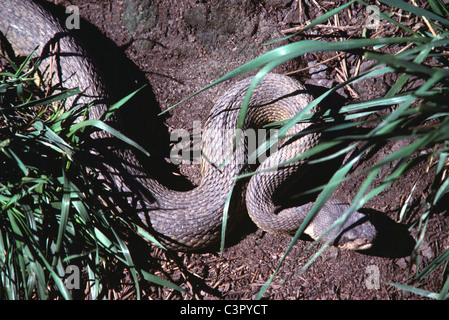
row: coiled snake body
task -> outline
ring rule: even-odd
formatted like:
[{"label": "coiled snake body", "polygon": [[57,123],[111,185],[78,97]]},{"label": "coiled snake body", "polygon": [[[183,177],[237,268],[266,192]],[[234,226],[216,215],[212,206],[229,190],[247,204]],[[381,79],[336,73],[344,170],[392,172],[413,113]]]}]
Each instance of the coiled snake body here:
[{"label": "coiled snake body", "polygon": [[[237,160],[248,156],[241,137],[234,153],[227,152],[233,147],[226,144],[229,131],[235,129],[238,115],[243,98],[252,79],[248,78],[236,84],[217,101],[205,125],[203,139],[203,151],[202,178],[199,186],[190,191],[184,192],[169,190],[156,180],[144,175],[137,159],[131,149],[120,155],[125,165],[118,167],[111,165],[110,169],[114,174],[115,185],[122,191],[132,191],[132,187],[127,186],[122,176],[131,174],[137,183],[145,188],[156,201],[145,201],[140,207],[142,218],[146,217],[151,228],[165,246],[178,250],[191,250],[205,247],[219,239],[225,202],[234,185],[233,177],[242,172],[242,161]],[[99,73],[81,44],[49,12],[31,0],[2,0],[0,4],[0,31],[18,54],[27,55],[38,45],[44,68],[50,64],[48,56],[56,55],[58,75],[55,81],[59,81],[67,88],[79,87],[83,92],[76,102],[104,101],[109,96]],[[287,166],[254,175],[245,187],[234,192],[232,211],[240,212],[246,201],[247,211],[255,223],[263,229],[272,232],[294,233],[299,227],[313,204],[311,203],[279,211],[273,200],[276,191],[290,180],[296,171],[305,163],[298,161]],[[291,118],[306,106],[312,99],[302,84],[286,76],[268,74],[256,88],[251,99],[249,111],[243,129],[259,128],[268,123]],[[376,231],[362,213],[355,212],[338,228],[332,230],[322,239],[333,240],[335,245],[353,249],[364,249],[372,244]],[[318,142],[319,134],[315,133],[283,141],[278,150],[264,161],[258,169],[268,169],[307,150]],[[349,206],[337,200],[329,200],[311,222],[305,232],[316,239],[347,211]],[[89,116],[97,118],[107,110],[107,104],[96,103]],[[288,134],[294,134],[306,129],[310,124],[296,124]]]}]

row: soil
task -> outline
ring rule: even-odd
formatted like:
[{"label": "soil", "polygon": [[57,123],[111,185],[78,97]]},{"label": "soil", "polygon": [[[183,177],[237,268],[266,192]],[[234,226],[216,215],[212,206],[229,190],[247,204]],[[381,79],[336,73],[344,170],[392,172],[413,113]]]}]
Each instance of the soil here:
[{"label": "soil", "polygon": [[[77,5],[82,17],[80,32],[83,39],[97,47],[101,62],[120,61],[109,68],[106,73],[109,81],[123,82],[124,93],[142,83],[148,83],[155,101],[145,105],[153,114],[166,109],[240,65],[280,45],[270,42],[284,36],[286,30],[300,26],[345,2],[332,1],[252,0],[215,0],[211,1],[189,0],[180,1],[150,0],[51,0],[58,5]],[[414,241],[388,236],[378,252],[357,252],[328,248],[302,273],[301,269],[320,247],[307,240],[299,240],[282,263],[263,299],[419,299],[423,297],[402,291],[387,282],[407,284],[416,273],[449,246],[447,225],[449,217],[443,212],[431,218],[423,243],[418,250],[419,262],[408,269]],[[144,259],[155,261],[151,272],[182,286],[189,293],[183,293],[167,288],[149,284],[144,289],[144,299],[253,299],[278,266],[283,255],[292,240],[291,236],[264,233],[248,222],[233,235],[223,254],[214,248],[198,253],[165,253],[158,249],[141,249],[152,254]],[[340,82],[339,77],[354,73],[360,61],[362,69],[368,64],[355,55],[336,57],[336,53],[309,53],[276,69],[277,73],[290,73],[299,69],[304,69],[291,75],[311,86],[329,87]],[[393,221],[398,221],[401,209],[415,185],[408,211],[417,212],[428,190],[430,173],[426,173],[427,163],[419,163],[415,168],[367,204],[368,209],[386,216]],[[232,81],[212,88],[175,108],[163,117],[152,117],[145,137],[165,143],[169,132],[181,128],[192,130],[194,121],[204,122],[215,99],[231,85]],[[339,28],[319,27],[307,33],[310,38],[346,39],[360,34],[367,15],[364,6],[353,5],[339,15]],[[389,76],[370,78],[353,87],[340,90],[339,97],[344,101],[372,98],[383,94],[396,79]],[[367,168],[381,158],[404,145],[408,141],[396,141],[387,144],[359,163],[356,170]],[[338,195],[349,202],[355,194],[362,180],[358,178],[347,182],[339,188]],[[199,173],[198,166],[181,166],[180,172],[187,180],[175,176],[187,186],[198,182]],[[440,292],[443,280],[440,273],[427,278],[419,287],[434,292]],[[414,215],[408,213],[402,220],[399,227],[389,224],[400,235],[412,224]],[[380,30],[367,30],[369,34],[391,35],[395,30],[390,27],[385,27]],[[378,183],[394,167],[394,163],[379,174]],[[122,290],[121,298],[134,297],[133,291]],[[411,235],[417,241],[417,229],[412,227]],[[159,151],[162,157],[168,157],[163,149]],[[325,64],[307,68],[329,59]]]}]

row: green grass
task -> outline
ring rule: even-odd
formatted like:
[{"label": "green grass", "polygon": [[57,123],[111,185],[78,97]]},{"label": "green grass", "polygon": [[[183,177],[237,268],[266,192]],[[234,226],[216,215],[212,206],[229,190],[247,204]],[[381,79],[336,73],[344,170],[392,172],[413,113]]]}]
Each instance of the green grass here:
[{"label": "green grass", "polygon": [[[266,74],[281,64],[311,52],[341,51],[359,55],[368,60],[377,61],[376,65],[362,74],[350,77],[344,82],[329,90],[309,104],[304,110],[281,127],[279,139],[296,123],[311,120],[310,110],[327,96],[340,88],[370,77],[391,73],[398,75],[398,80],[384,96],[372,100],[351,102],[339,111],[340,118],[348,121],[343,125],[330,116],[330,112],[325,112],[323,118],[327,124],[322,130],[337,132],[341,130],[369,126],[370,130],[362,134],[342,135],[320,144],[306,154],[289,161],[294,161],[340,145],[345,152],[354,151],[351,159],[335,173],[326,185],[320,188],[321,193],[306,219],[295,235],[275,271],[258,294],[257,299],[263,296],[285,258],[309,222],[341,183],[352,177],[351,170],[367,153],[389,141],[403,139],[413,142],[390,154],[368,169],[357,174],[367,174],[358,191],[347,214],[356,211],[403,176],[418,163],[427,162],[433,169],[434,174],[429,196],[421,202],[422,212],[413,219],[409,229],[416,228],[420,236],[412,255],[411,263],[415,263],[419,271],[419,248],[425,235],[427,223],[449,192],[449,179],[446,173],[449,150],[449,68],[449,13],[444,3],[439,0],[429,1],[429,10],[416,7],[400,0],[380,1],[388,9],[379,13],[382,23],[394,24],[400,31],[386,38],[359,38],[333,42],[329,41],[301,40],[282,45],[237,68],[194,94],[199,93],[214,85],[256,69],[256,75],[242,106],[238,128],[242,125],[252,90]],[[417,273],[413,280],[414,285],[393,284],[399,288],[432,298],[448,299],[449,281],[447,276],[448,252],[447,248],[423,270]],[[279,39],[278,43],[302,34],[338,14],[355,2],[368,6],[364,1],[353,0],[324,14],[294,35]],[[431,293],[418,288],[421,281],[433,272],[440,272],[443,283],[440,293]],[[413,30],[393,19],[393,13],[403,9],[402,16],[419,18],[424,26],[418,30]],[[379,184],[374,184],[379,173],[385,166],[390,166],[394,162],[393,171]],[[303,271],[308,267],[325,247],[304,266]],[[401,210],[400,220],[407,210],[407,202]],[[412,80],[421,83],[418,87],[411,87]],[[412,196],[414,189],[411,185],[408,197]],[[228,214],[225,209],[224,220]],[[320,158],[314,161],[326,161]],[[384,52],[400,52],[395,54]],[[265,149],[270,146],[260,146]]]},{"label": "green grass", "polygon": [[[116,103],[102,119],[88,119],[89,105],[83,105],[68,111],[64,109],[66,99],[79,93],[78,89],[59,91],[36,84],[39,61],[31,62],[31,54],[20,66],[11,61],[5,72],[0,73],[0,293],[0,299],[103,299],[112,297],[114,293],[120,293],[121,287],[112,285],[110,279],[115,278],[122,282],[125,272],[129,275],[134,298],[139,299],[141,295],[140,282],[148,281],[175,289],[183,289],[134,266],[133,253],[123,238],[123,231],[136,232],[149,241],[155,241],[151,236],[116,213],[112,207],[107,208],[98,195],[107,190],[98,180],[94,169],[77,160],[77,152],[82,152],[83,144],[94,130],[104,130],[135,147],[140,147],[110,127],[103,121],[128,100],[132,98],[133,93]],[[80,274],[75,274],[69,267],[77,268]]]}]

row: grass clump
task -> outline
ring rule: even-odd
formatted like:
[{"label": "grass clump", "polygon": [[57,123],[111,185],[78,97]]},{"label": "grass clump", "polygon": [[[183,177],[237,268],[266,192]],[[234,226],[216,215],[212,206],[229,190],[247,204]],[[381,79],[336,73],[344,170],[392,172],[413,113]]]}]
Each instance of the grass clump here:
[{"label": "grass clump", "polygon": [[[111,233],[111,222],[107,216],[96,210],[94,203],[87,201],[85,192],[91,188],[94,173],[74,161],[75,152],[82,142],[82,131],[74,132],[70,130],[77,118],[84,119],[87,115],[87,105],[68,111],[64,110],[66,99],[79,93],[77,89],[58,92],[50,87],[47,93],[35,83],[39,62],[31,63],[31,55],[19,66],[10,61],[0,79],[1,124],[0,129],[1,150],[0,157],[1,168],[0,187],[0,280],[1,286],[0,295],[2,299],[52,299],[56,298],[71,299],[75,295],[83,295],[81,285],[88,287],[90,298],[98,298],[104,291],[100,279],[108,267],[101,262],[111,258],[111,254],[120,250]],[[89,277],[82,279],[80,270],[86,271]],[[68,275],[80,278],[67,282]]]},{"label": "grass clump", "polygon": [[[393,284],[398,287],[427,297],[448,299],[449,281],[447,266],[449,261],[448,248],[419,272],[420,250],[429,220],[443,209],[449,192],[449,180],[447,172],[449,149],[449,61],[448,57],[449,41],[449,13],[443,1],[436,0],[418,5],[398,0],[383,0],[378,2],[374,11],[369,3],[359,0],[352,0],[327,12],[304,27],[293,28],[292,34],[280,39],[277,43],[287,42],[232,71],[200,91],[222,82],[250,71],[256,70],[255,78],[248,91],[241,110],[238,126],[242,125],[252,91],[265,75],[279,65],[310,53],[334,52],[337,58],[355,56],[360,60],[370,60],[375,62],[371,68],[354,74],[342,72],[336,74],[341,83],[322,94],[291,120],[282,124],[279,134],[279,139],[297,122],[309,121],[312,117],[308,112],[325,98],[342,87],[350,90],[352,85],[360,81],[381,75],[393,75],[397,80],[383,96],[364,101],[349,102],[335,114],[335,110],[324,111],[322,118],[327,124],[322,130],[332,132],[345,132],[349,129],[354,129],[354,134],[335,135],[334,139],[318,145],[313,149],[323,151],[340,145],[341,149],[351,153],[351,157],[333,176],[328,183],[320,188],[321,193],[307,218],[297,232],[276,270],[259,293],[258,298],[262,297],[288,253],[313,217],[343,182],[358,175],[366,174],[347,214],[356,211],[401,178],[419,163],[427,163],[429,168],[430,182],[429,191],[416,212],[408,212],[408,202],[404,203],[398,218],[401,222],[406,214],[409,218],[408,228],[418,230],[419,237],[412,255],[411,264],[416,264],[416,273],[411,282],[416,286]],[[343,40],[339,37],[332,41],[329,36],[319,40],[310,40],[306,32],[324,25],[329,30],[335,21],[339,21],[338,16],[356,5],[371,8],[379,22],[379,30],[370,30],[363,24],[348,38]],[[352,172],[353,167],[370,152],[380,148],[388,142],[397,140],[407,141],[402,148],[389,154],[367,169],[357,173]],[[418,288],[420,282],[433,272],[440,272],[443,284],[440,292],[428,292]],[[381,171],[386,169],[389,173],[385,178],[379,178]],[[408,199],[413,196],[414,187],[410,185]],[[316,254],[306,265],[303,271],[317,256]],[[386,28],[393,28],[394,32],[387,33]],[[339,25],[335,25],[336,30],[342,29]],[[294,161],[305,156],[300,154]],[[367,130],[355,130],[362,127]]]},{"label": "grass clump", "polygon": [[[89,105],[82,105],[67,110],[67,100],[81,92],[77,89],[65,90],[45,86],[38,71],[39,61],[31,60],[31,54],[20,66],[8,60],[0,75],[0,299],[111,299],[126,294],[138,299],[141,294],[139,281],[151,281],[162,285],[171,286],[168,282],[134,266],[131,251],[123,237],[123,230],[134,233],[136,226],[116,214],[113,207],[107,207],[99,195],[107,191],[105,186],[99,182],[95,170],[77,159],[77,155],[94,130],[101,128],[125,141],[130,141],[99,120],[88,118]],[[132,97],[132,93],[109,109],[115,110]],[[126,282],[127,291],[122,288]]]},{"label": "grass clump", "polygon": [[[381,1],[389,11],[379,11],[378,17],[381,21],[396,25],[399,31],[399,36],[387,38],[363,38],[321,44],[312,50],[321,52],[339,47],[344,47],[338,51],[357,54],[368,60],[372,60],[377,63],[362,74],[349,76],[338,86],[329,90],[325,95],[342,86],[348,86],[364,79],[381,74],[396,74],[397,80],[384,96],[372,100],[350,103],[339,111],[339,115],[349,122],[344,126],[356,128],[363,126],[370,129],[362,134],[344,135],[334,138],[333,142],[338,143],[350,142],[353,149],[352,157],[342,168],[337,171],[323,190],[310,214],[311,218],[340,184],[350,177],[350,169],[369,152],[390,141],[399,140],[409,141],[402,148],[389,154],[369,168],[356,174],[367,174],[354,199],[348,214],[362,207],[369,201],[400,179],[418,163],[427,162],[430,169],[435,167],[429,194],[422,202],[420,210],[410,214],[409,229],[417,228],[419,235],[411,260],[419,270],[419,249],[425,234],[429,219],[436,213],[441,212],[441,204],[446,201],[449,183],[447,175],[449,108],[448,104],[449,64],[447,51],[449,43],[449,16],[444,4],[439,1],[432,1],[428,10],[400,1]],[[449,280],[446,269],[448,261],[447,249],[439,257],[433,260],[425,270],[417,273],[412,282],[417,284],[433,271],[442,270],[443,285],[440,293],[430,293],[425,296],[443,299],[448,299]],[[419,17],[425,27],[415,31],[392,19],[393,13],[404,9],[409,17]],[[276,58],[280,63],[284,58],[276,57],[261,68],[260,74],[272,68],[271,64],[277,65]],[[339,131],[339,125],[329,118],[329,126],[323,130]],[[382,169],[392,168],[387,176],[380,181],[376,180]],[[410,286],[402,287],[420,295],[424,291]],[[327,18],[339,13],[346,5],[329,12]],[[298,41],[282,47],[295,46],[302,47],[305,41]],[[402,220],[407,209],[406,202],[397,220]],[[289,123],[307,120],[303,115],[299,115]],[[294,243],[306,225],[306,220],[292,241]],[[312,22],[309,26],[300,31],[300,34],[318,22]],[[364,1],[352,1],[347,4],[360,3],[367,6]],[[293,48],[293,56],[301,52]],[[410,199],[414,188],[410,185]],[[259,296],[263,294],[263,288]]]}]

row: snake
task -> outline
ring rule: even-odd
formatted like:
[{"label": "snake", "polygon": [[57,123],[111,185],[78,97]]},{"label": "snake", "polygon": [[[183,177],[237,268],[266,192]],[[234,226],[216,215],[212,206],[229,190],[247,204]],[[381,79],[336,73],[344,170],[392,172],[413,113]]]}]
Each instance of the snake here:
[{"label": "snake", "polygon": [[[137,151],[130,147],[116,153],[121,162],[115,163],[105,163],[108,173],[102,173],[103,177],[112,177],[114,185],[122,194],[128,194],[126,200],[135,210],[146,228],[169,250],[188,251],[207,248],[221,239],[225,207],[228,208],[227,230],[238,224],[243,214],[247,212],[256,225],[267,232],[294,234],[302,224],[313,207],[314,201],[280,209],[277,200],[294,180],[300,179],[300,172],[308,167],[307,160],[291,160],[317,145],[323,135],[317,130],[313,131],[313,122],[296,123],[278,142],[277,149],[260,162],[255,172],[244,179],[234,179],[250,168],[240,159],[247,159],[249,154],[244,133],[235,139],[229,139],[229,131],[235,138],[241,105],[255,77],[249,77],[237,82],[220,97],[215,102],[203,128],[201,162],[201,181],[196,187],[186,191],[172,190],[153,177],[141,163]],[[34,57],[41,59],[41,70],[54,69],[54,76],[49,80],[63,88],[78,88],[83,92],[69,102],[70,106],[90,102],[89,117],[97,119],[108,110],[110,103],[110,93],[101,72],[86,48],[71,30],[67,29],[63,22],[38,1],[30,0],[1,0],[0,5],[0,32],[18,56],[27,56],[37,47]],[[268,73],[253,90],[241,133],[262,128],[271,123],[291,119],[313,100],[312,95],[301,82],[284,75]],[[364,213],[359,211],[349,212],[350,204],[331,197],[318,211],[303,232],[314,239],[328,242],[340,248],[362,250],[371,247],[375,241],[377,230]],[[104,132],[94,135],[100,141],[109,134]],[[124,125],[114,118],[119,129]],[[335,224],[340,218],[344,222]]]}]

